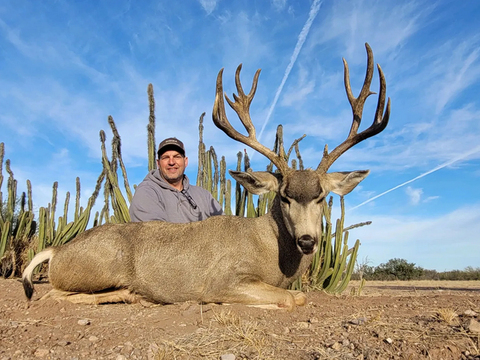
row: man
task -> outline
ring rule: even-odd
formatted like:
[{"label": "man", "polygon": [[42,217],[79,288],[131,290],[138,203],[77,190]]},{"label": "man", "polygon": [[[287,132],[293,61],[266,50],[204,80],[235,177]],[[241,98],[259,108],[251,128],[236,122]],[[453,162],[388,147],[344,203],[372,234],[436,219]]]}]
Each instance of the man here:
[{"label": "man", "polygon": [[158,220],[176,223],[184,223],[203,220],[210,216],[223,214],[222,207],[207,190],[190,184],[188,177],[183,173],[188,164],[188,159],[185,155],[184,143],[175,138],[167,138],[159,144],[157,164],[158,169],[150,171],[145,178],[137,187],[129,208],[130,217],[132,222]]}]

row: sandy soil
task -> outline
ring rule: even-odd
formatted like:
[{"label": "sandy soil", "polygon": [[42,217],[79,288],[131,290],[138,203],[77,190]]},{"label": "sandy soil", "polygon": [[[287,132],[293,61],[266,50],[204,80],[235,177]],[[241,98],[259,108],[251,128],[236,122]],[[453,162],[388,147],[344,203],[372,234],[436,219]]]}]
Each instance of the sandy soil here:
[{"label": "sandy soil", "polygon": [[308,305],[289,312],[266,310],[238,305],[202,305],[191,303],[160,306],[145,303],[90,306],[49,300],[34,301],[51,289],[48,283],[37,283],[33,301],[28,304],[25,300],[21,283],[17,280],[0,279],[0,360],[13,359],[228,359],[433,359],[480,359],[480,282],[369,282],[359,295],[352,295],[358,284],[353,282],[343,296],[333,296],[320,292],[308,292]]}]

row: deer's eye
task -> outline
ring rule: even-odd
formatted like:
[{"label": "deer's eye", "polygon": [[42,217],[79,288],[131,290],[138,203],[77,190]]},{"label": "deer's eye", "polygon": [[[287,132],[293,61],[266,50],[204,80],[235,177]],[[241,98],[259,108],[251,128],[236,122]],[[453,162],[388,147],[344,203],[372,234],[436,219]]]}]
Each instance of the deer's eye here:
[{"label": "deer's eye", "polygon": [[283,196],[280,196],[281,201],[286,204],[290,204],[290,200],[287,198]]}]

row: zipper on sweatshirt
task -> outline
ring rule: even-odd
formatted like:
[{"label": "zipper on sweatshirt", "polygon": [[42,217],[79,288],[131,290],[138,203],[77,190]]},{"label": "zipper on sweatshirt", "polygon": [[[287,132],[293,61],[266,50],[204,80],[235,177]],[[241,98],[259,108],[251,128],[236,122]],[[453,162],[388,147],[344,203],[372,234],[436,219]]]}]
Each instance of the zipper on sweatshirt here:
[{"label": "zipper on sweatshirt", "polygon": [[192,197],[187,192],[185,189],[183,189],[179,192],[181,192],[183,196],[184,195],[192,207],[193,209],[197,209],[197,205]]}]

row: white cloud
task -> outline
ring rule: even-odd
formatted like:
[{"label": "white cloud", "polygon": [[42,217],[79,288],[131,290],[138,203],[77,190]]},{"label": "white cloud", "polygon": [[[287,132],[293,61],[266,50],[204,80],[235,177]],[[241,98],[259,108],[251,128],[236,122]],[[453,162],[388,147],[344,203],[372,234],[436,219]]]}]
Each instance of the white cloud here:
[{"label": "white cloud", "polygon": [[333,3],[333,7],[315,33],[316,43],[323,43],[333,40],[343,48],[341,52],[348,58],[352,58],[352,63],[358,63],[362,59],[360,55],[364,52],[363,45],[367,40],[378,55],[396,49],[415,33],[424,25],[426,17],[430,14],[434,7],[433,5],[427,6],[423,3],[412,1],[395,3],[377,0],[357,2],[344,1],[340,0]]},{"label": "white cloud", "polygon": [[209,15],[214,11],[217,4],[217,0],[199,0],[200,3],[205,12]]},{"label": "white cloud", "polygon": [[[459,43],[455,40],[447,42],[440,47],[435,49],[429,54],[430,58],[423,61],[430,61],[430,66],[426,69],[429,72],[423,75],[425,77],[430,77],[428,92],[428,100],[435,104],[435,113],[439,115],[449,103],[454,100],[471,85],[479,81],[480,77],[480,61],[479,36],[474,36]],[[448,61],[444,60],[448,57]]]},{"label": "white cloud", "polygon": [[422,201],[425,203],[427,203],[435,200],[440,199],[440,196],[430,196],[426,198]]},{"label": "white cloud", "polygon": [[410,202],[412,205],[416,205],[420,202],[423,192],[423,190],[419,188],[417,189],[414,188],[410,186],[407,186],[405,190],[406,195],[409,197]]},{"label": "white cloud", "polygon": [[311,76],[306,69],[301,68],[295,85],[291,86],[286,90],[282,96],[281,106],[289,106],[300,107],[309,95],[314,91],[315,87],[315,80]]},{"label": "white cloud", "polygon": [[273,6],[276,11],[280,11],[284,10],[287,1],[285,0],[272,0],[272,4]]}]

